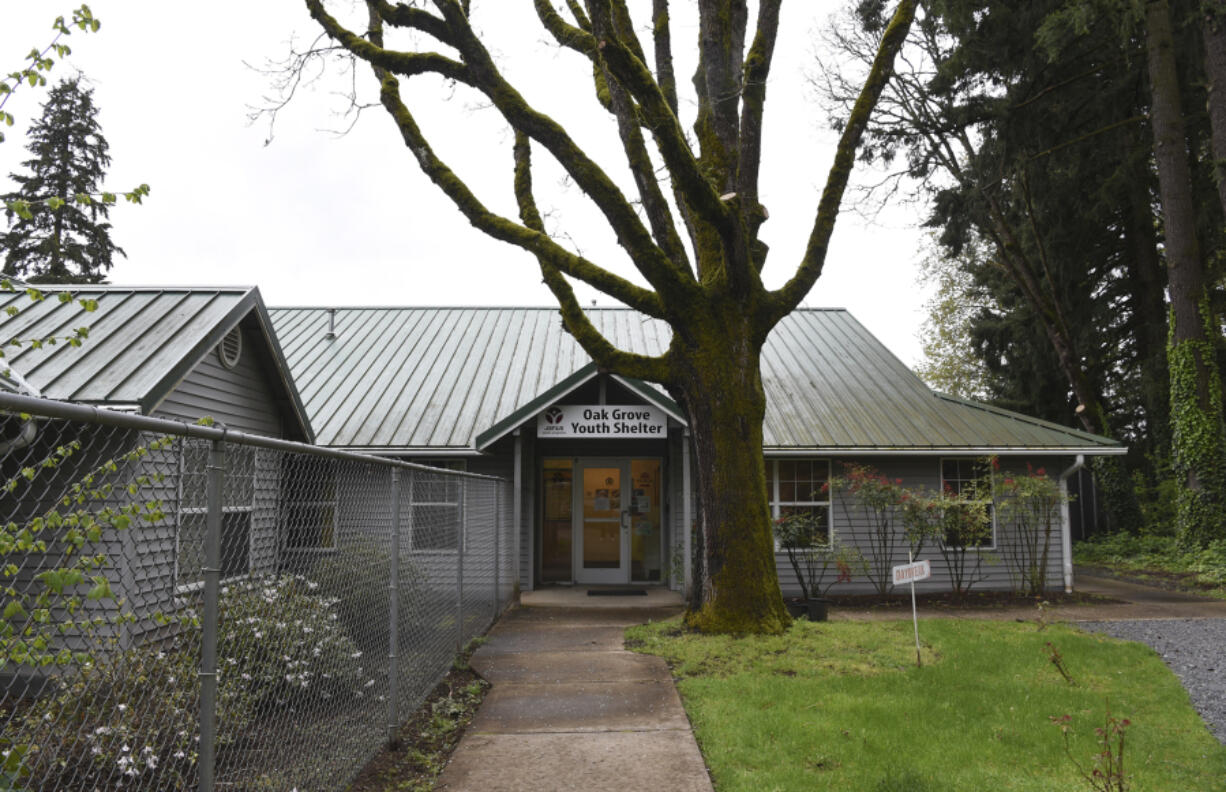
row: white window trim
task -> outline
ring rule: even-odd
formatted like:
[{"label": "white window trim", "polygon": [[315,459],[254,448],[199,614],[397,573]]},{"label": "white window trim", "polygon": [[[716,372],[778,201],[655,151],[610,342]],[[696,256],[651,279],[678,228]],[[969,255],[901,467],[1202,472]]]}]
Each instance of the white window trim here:
[{"label": "white window trim", "polygon": [[[995,498],[995,487],[994,478],[989,475],[989,480],[991,491],[989,499],[975,502],[986,503],[991,507],[991,540],[990,544],[967,547],[960,547],[965,552],[993,552],[997,550],[998,531],[997,516],[998,510]],[[938,461],[938,479],[940,491],[945,492],[944,466],[946,461],[953,461],[964,462],[968,461],[966,457],[941,457]],[[990,457],[978,457],[971,460],[975,464],[981,463],[990,467]],[[938,539],[939,543],[944,546],[943,539]],[[954,546],[955,550],[961,546]]]},{"label": "white window trim", "polygon": [[[456,547],[446,548],[431,547],[418,548],[414,539],[414,530],[413,509],[418,506],[427,507],[448,507],[457,509],[459,520],[457,528],[460,534],[460,544],[464,553],[469,552],[469,539],[465,506],[467,495],[464,477],[459,477],[458,501],[418,501],[413,498],[411,485],[408,507],[409,519],[408,544],[411,552],[425,556],[457,555]],[[430,460],[412,459],[410,462],[442,471],[467,473],[467,459],[434,459]]]},{"label": "white window trim", "polygon": [[[769,500],[772,521],[777,520],[781,517],[781,507],[798,506],[826,506],[828,516],[828,542],[833,542],[837,533],[835,523],[835,516],[833,506],[832,489],[828,487],[826,501],[793,501],[781,502],[780,497],[779,462],[784,461],[819,463],[825,461],[827,468],[827,484],[832,480],[833,459],[821,457],[803,458],[795,458],[789,457],[785,459],[775,458],[767,458],[765,462],[771,469],[772,489]],[[773,539],[775,553],[779,554],[785,552],[779,545],[777,540]]]},{"label": "white window trim", "polygon": [[[201,579],[188,582],[180,582],[180,570],[179,565],[181,536],[183,525],[182,516],[208,515],[208,506],[183,507],[183,483],[185,471],[185,458],[184,449],[180,441],[177,457],[177,483],[175,525],[175,543],[172,584],[175,596],[186,595],[201,591],[204,587],[203,572]],[[222,506],[222,515],[244,513],[249,514],[249,523],[247,535],[247,572],[222,578],[219,582],[224,583],[250,577],[252,560],[254,552],[254,534],[256,485],[253,480],[252,491],[252,503],[239,505]],[[253,477],[254,473],[254,454],[253,456]]]}]

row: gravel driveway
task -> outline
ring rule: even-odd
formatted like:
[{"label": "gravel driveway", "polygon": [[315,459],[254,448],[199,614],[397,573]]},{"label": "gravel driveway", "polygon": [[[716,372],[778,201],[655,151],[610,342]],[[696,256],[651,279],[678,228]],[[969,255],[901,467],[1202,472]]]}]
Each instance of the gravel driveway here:
[{"label": "gravel driveway", "polygon": [[1078,626],[1088,631],[1106,634],[1116,638],[1141,642],[1153,648],[1178,677],[1189,693],[1192,703],[1216,737],[1226,745],[1226,619],[1212,618],[1158,619],[1123,621],[1077,622]]}]

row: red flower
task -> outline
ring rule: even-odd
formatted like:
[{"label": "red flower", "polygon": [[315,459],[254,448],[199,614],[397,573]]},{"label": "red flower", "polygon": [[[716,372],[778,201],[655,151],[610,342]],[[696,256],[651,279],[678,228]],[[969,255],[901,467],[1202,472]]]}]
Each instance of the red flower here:
[{"label": "red flower", "polygon": [[1036,474],[1040,476],[1044,476],[1046,475],[1045,470],[1045,468],[1041,467],[1037,469]]},{"label": "red flower", "polygon": [[902,479],[900,478],[896,478],[895,480],[895,484],[897,485],[901,485],[902,483]]}]

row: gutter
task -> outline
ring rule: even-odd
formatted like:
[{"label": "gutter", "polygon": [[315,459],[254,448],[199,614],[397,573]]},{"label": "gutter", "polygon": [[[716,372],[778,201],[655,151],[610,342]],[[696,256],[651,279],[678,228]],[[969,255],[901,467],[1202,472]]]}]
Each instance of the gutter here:
[{"label": "gutter", "polygon": [[1071,536],[1070,513],[1068,497],[1068,479],[1075,473],[1084,468],[1085,464],[1085,454],[1078,454],[1074,463],[1060,475],[1059,480],[1061,496],[1062,539],[1063,576],[1065,593],[1073,593],[1073,561],[1071,551]]}]

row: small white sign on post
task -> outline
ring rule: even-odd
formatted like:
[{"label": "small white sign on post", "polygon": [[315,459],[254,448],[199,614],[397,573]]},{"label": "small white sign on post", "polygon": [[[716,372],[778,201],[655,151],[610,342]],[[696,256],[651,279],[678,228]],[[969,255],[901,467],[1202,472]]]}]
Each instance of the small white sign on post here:
[{"label": "small white sign on post", "polygon": [[892,567],[894,585],[900,585],[904,583],[914,583],[931,577],[931,566],[928,560],[921,561]]},{"label": "small white sign on post", "polygon": [[916,650],[917,667],[922,666],[920,642],[918,632],[918,623],[914,583],[928,578],[932,575],[929,560],[914,562],[909,553],[909,563],[892,567],[894,585],[905,583],[910,583],[913,614],[913,620]]}]

